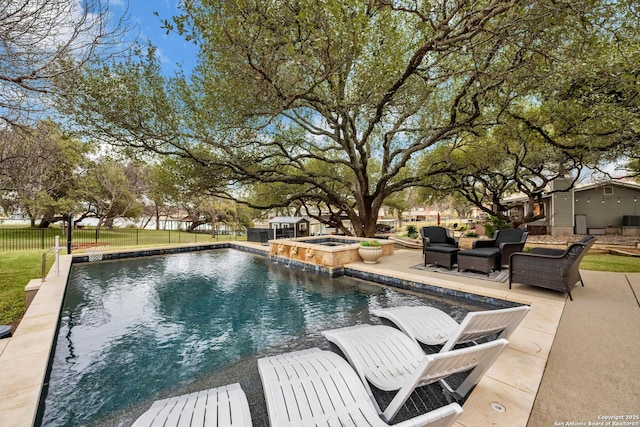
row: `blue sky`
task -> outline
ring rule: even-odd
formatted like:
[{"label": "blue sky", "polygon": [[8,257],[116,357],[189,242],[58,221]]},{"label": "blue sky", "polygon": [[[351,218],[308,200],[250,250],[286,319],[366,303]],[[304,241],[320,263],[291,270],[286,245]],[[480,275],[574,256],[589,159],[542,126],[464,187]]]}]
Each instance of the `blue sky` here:
[{"label": "blue sky", "polygon": [[[142,41],[150,40],[158,49],[158,55],[164,71],[168,74],[172,74],[177,68],[177,64],[181,64],[187,76],[196,63],[197,48],[191,42],[187,42],[181,37],[173,32],[167,35],[165,30],[161,28],[164,19],[171,20],[172,16],[179,14],[178,0],[129,0],[129,10],[131,25],[136,25],[139,36]],[[127,0],[110,0],[110,10],[114,16],[121,16],[127,6]],[[156,11],[159,16],[154,15]]]}]

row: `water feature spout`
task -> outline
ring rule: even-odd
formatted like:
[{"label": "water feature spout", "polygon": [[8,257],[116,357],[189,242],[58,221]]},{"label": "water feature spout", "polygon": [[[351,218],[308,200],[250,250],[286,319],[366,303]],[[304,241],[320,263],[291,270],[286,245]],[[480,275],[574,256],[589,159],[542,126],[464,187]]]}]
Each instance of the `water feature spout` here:
[{"label": "water feature spout", "polygon": [[313,248],[308,248],[305,255],[305,258],[307,261],[311,259],[312,260],[310,261],[315,263],[315,252]]}]

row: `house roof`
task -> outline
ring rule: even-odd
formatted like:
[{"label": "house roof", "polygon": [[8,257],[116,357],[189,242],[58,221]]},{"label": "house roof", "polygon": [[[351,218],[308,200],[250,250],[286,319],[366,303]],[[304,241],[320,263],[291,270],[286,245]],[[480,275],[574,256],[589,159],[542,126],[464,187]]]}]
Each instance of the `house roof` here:
[{"label": "house roof", "polygon": [[308,222],[310,221],[302,217],[290,217],[278,216],[280,217],[275,217],[269,220],[268,223],[292,224],[296,224],[302,222]]},{"label": "house roof", "polygon": [[623,180],[611,180],[611,181],[592,183],[580,185],[575,187],[574,191],[576,192],[588,190],[601,187],[608,186],[614,186],[623,187],[636,190],[640,190],[640,184],[634,182]]},{"label": "house roof", "polygon": [[[626,180],[609,180],[611,181],[598,182],[576,185],[574,188],[574,193],[585,191],[607,186],[612,186],[623,187],[640,191],[640,184]],[[518,193],[508,197],[503,198],[503,201],[509,203],[515,203],[527,201],[528,197],[522,193]],[[543,199],[551,197],[549,193],[550,189],[548,187],[542,197]]]}]

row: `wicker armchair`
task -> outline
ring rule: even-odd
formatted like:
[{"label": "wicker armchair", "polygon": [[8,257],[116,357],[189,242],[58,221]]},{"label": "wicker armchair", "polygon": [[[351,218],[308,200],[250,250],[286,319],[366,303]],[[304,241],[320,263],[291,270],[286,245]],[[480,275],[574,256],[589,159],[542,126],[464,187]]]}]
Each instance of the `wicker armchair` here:
[{"label": "wicker armchair", "polygon": [[596,240],[593,236],[588,236],[572,244],[565,250],[542,248],[533,248],[530,253],[515,253],[511,255],[509,263],[509,287],[511,290],[512,282],[540,287],[568,293],[570,300],[572,300],[571,290],[578,281],[584,286],[579,270],[579,266],[582,259]]},{"label": "wicker armchair", "polygon": [[420,234],[423,240],[423,248],[430,246],[444,246],[458,248],[458,240],[450,236],[449,230],[443,227],[437,226],[428,226],[420,228]]},{"label": "wicker armchair", "polygon": [[483,240],[477,240],[473,242],[473,249],[488,248],[497,248],[498,250],[497,263],[498,267],[508,264],[511,254],[522,251],[524,247],[528,234],[528,232],[518,229],[508,228],[494,231],[493,239]]}]

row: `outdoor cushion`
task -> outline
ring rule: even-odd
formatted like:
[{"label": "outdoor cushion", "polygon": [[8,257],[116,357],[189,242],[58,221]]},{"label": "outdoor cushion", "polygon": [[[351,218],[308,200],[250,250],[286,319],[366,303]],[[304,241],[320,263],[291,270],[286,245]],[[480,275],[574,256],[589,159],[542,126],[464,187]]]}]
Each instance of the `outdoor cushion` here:
[{"label": "outdoor cushion", "polygon": [[483,257],[488,258],[496,254],[500,251],[498,247],[487,247],[485,248],[481,248],[465,250],[460,251],[457,255],[468,256]]},{"label": "outdoor cushion", "polygon": [[448,246],[457,247],[458,244],[455,238],[449,236],[449,232],[446,228],[438,226],[429,226],[427,227],[422,227],[420,233],[424,240],[425,246],[438,245],[444,245]]}]

